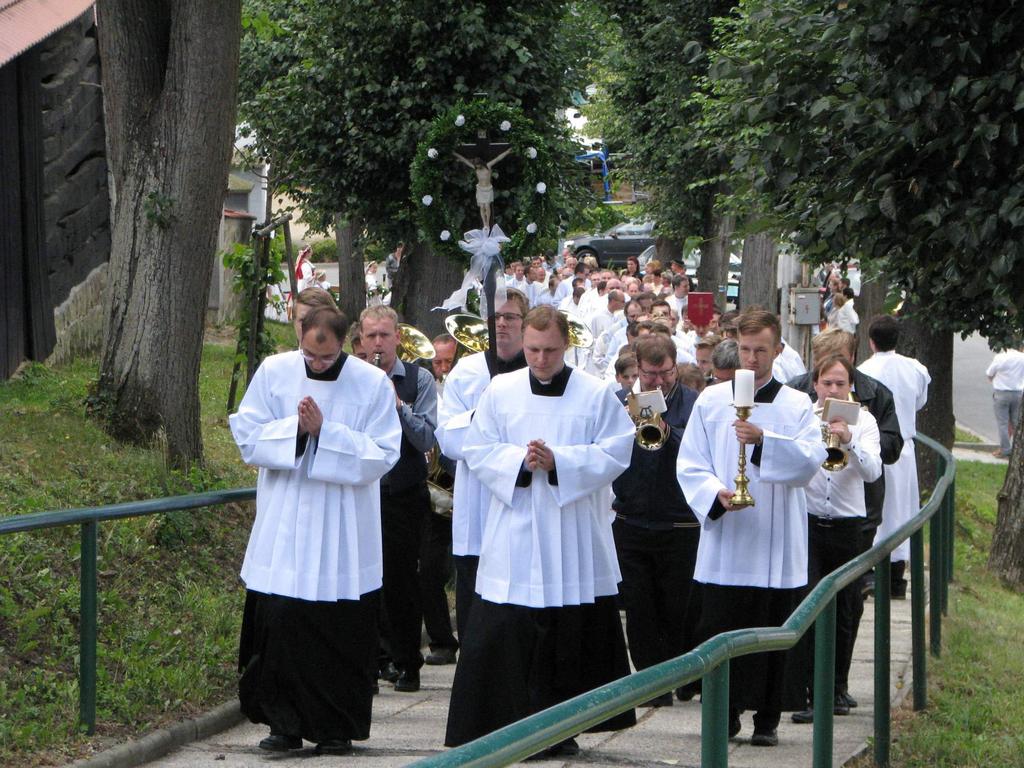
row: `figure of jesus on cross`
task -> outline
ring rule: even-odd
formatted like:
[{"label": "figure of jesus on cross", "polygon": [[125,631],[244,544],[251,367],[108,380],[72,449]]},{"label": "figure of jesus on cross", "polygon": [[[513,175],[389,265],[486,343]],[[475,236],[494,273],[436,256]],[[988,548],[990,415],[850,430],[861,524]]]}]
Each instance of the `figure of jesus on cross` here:
[{"label": "figure of jesus on cross", "polygon": [[469,145],[462,147],[463,151],[474,151],[474,156],[470,159],[459,153],[453,151],[453,155],[461,162],[474,170],[477,176],[476,199],[481,217],[482,227],[485,232],[489,231],[492,221],[492,204],[494,200],[494,189],[492,185],[492,168],[508,155],[513,149],[509,146],[486,163],[484,158],[493,150],[502,146],[498,144],[491,144],[484,133],[475,145]]}]

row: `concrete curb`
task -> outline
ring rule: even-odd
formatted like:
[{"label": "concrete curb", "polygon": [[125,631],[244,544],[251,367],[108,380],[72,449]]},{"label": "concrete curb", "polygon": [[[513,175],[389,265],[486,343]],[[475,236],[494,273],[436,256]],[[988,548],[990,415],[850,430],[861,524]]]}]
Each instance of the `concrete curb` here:
[{"label": "concrete curb", "polygon": [[156,731],[136,740],[121,744],[92,757],[72,763],[70,768],[132,768],[153,761],[186,744],[212,736],[236,725],[244,719],[237,699],[225,703],[199,716]]}]

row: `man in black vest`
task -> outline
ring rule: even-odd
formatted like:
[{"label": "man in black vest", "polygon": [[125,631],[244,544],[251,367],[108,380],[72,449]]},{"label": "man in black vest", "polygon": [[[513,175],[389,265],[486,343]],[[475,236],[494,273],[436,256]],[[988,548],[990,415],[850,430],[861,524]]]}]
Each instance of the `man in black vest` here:
[{"label": "man in black vest", "polygon": [[437,417],[437,394],[431,374],[425,368],[405,364],[397,358],[399,335],[397,312],[387,306],[375,306],[365,309],[360,316],[361,341],[368,360],[386,372],[395,387],[397,409],[402,428],[401,454],[398,463],[380,480],[383,548],[383,602],[387,618],[386,634],[392,659],[398,672],[394,685],[396,691],[413,692],[420,688],[419,671],[424,661],[420,649],[422,614],[418,575],[418,561],[424,516],[429,513],[430,498],[426,482],[427,470],[425,454],[433,446]]},{"label": "man in black vest", "polygon": [[[898,422],[893,394],[883,383],[855,369],[852,381],[852,397],[873,415],[879,428],[882,463],[886,465],[893,464],[900,456],[904,442]],[[871,483],[864,483],[866,516],[861,532],[861,551],[867,551],[872,545],[876,531],[881,522],[885,490],[884,475]],[[812,343],[812,357],[819,360],[833,354],[844,356],[853,364],[856,350],[856,336],[840,329],[829,329],[816,336]],[[859,599],[846,609],[837,611],[836,626],[837,634],[844,634],[848,640],[840,645],[852,653],[863,611],[863,600]],[[836,678],[835,683],[836,694],[835,714],[845,715],[858,704],[847,691],[847,681]],[[788,381],[788,386],[807,393],[814,402],[817,398],[811,372]],[[795,723],[812,723],[813,710],[809,709],[792,715]],[[849,659],[837,660],[836,669],[849,670]]]}]

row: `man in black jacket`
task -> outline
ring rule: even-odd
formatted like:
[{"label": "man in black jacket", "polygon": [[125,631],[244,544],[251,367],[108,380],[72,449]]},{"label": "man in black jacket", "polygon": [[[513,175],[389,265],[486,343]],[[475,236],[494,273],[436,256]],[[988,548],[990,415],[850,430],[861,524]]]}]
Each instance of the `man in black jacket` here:
[{"label": "man in black jacket", "polygon": [[[853,376],[853,397],[873,415],[879,427],[882,463],[887,465],[895,463],[903,448],[903,441],[896,413],[893,395],[885,385],[855,369]],[[865,552],[872,546],[876,530],[881,522],[885,487],[884,474],[877,481],[864,484],[867,517],[861,530],[861,552]],[[818,360],[833,354],[843,355],[854,365],[857,339],[853,334],[837,329],[830,329],[816,336],[812,343],[812,356]],[[852,650],[863,613],[863,600],[859,600],[849,611],[837,612],[836,635],[844,633],[849,637],[848,647]],[[857,706],[857,702],[849,695],[847,688],[848,680],[835,680],[836,697],[835,714],[848,714],[849,708]],[[817,400],[811,375],[807,373],[788,381],[788,386],[807,393],[813,402]],[[793,714],[793,722],[811,722],[813,714],[809,710]],[[836,669],[849,669],[849,659],[842,664],[837,660]]]},{"label": "man in black jacket", "polygon": [[[695,617],[691,616],[690,596],[700,528],[679,486],[676,476],[676,464],[680,442],[697,394],[694,390],[677,383],[676,348],[669,336],[651,333],[635,342],[640,389],[648,392],[659,388],[666,399],[667,411],[661,415],[668,433],[663,445],[653,451],[634,444],[630,467],[613,482],[615,520],[613,530],[622,578],[620,593],[626,612],[626,626],[630,653],[635,668],[642,669],[682,654],[691,647],[685,628],[695,625]],[[668,693],[649,702],[653,706],[672,705],[672,695]]]}]

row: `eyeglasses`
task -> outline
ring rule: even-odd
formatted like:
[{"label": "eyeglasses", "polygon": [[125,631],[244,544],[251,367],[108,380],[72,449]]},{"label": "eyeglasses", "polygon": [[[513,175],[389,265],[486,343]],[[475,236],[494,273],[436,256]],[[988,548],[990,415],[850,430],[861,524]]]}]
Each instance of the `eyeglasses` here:
[{"label": "eyeglasses", "polygon": [[641,369],[639,369],[639,374],[644,378],[650,380],[660,379],[665,380],[676,377],[678,371],[674,364],[672,367],[660,370],[652,371]]},{"label": "eyeglasses", "polygon": [[300,351],[305,361],[311,364],[318,363],[328,366],[333,365],[339,358],[341,354],[341,351],[332,356],[317,356],[300,349]]},{"label": "eyeglasses", "polygon": [[523,315],[515,313],[495,313],[494,317],[496,321],[501,320],[510,324],[523,319]]}]

